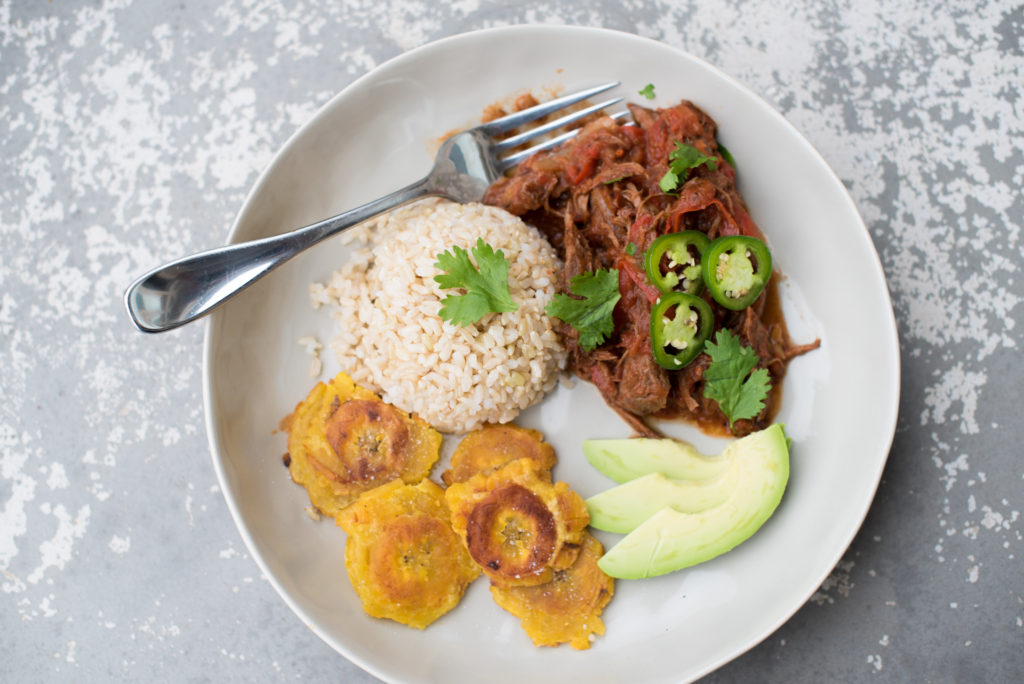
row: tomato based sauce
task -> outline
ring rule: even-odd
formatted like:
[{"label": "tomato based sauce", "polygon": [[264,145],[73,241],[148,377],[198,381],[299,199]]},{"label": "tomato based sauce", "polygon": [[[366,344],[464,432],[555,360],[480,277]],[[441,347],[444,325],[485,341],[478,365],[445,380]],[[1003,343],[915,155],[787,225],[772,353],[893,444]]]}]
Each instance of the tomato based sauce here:
[{"label": "tomato based sauce", "polygon": [[[716,123],[696,105],[685,101],[676,106],[654,110],[630,104],[633,124],[621,124],[606,116],[587,123],[576,137],[556,149],[537,153],[490,187],[483,201],[520,216],[540,230],[557,250],[563,263],[560,290],[569,293],[572,278],[601,269],[615,269],[619,275],[619,300],[614,309],[614,332],[595,348],[582,348],[577,330],[564,323],[561,328],[573,373],[595,384],[605,399],[639,434],[659,435],[647,418],[681,419],[695,424],[708,433],[742,435],[768,426],[778,410],[786,368],[792,358],[818,345],[793,345],[786,330],[774,274],[762,293],[746,308],[735,312],[720,305],[706,292],[701,295],[710,305],[714,316],[713,332],[728,329],[759,356],[757,367],[767,369],[772,386],[763,410],[753,418],[730,422],[717,403],[703,395],[703,373],[712,360],[703,352],[679,370],[668,370],[657,363],[652,352],[650,313],[660,293],[647,277],[642,255],[659,236],[686,230],[701,231],[710,241],[723,236],[744,235],[764,240],[735,184],[736,173],[729,155],[718,145]],[[672,167],[672,155],[683,144],[710,162],[698,164],[679,179],[678,186],[666,191],[661,183]]]}]

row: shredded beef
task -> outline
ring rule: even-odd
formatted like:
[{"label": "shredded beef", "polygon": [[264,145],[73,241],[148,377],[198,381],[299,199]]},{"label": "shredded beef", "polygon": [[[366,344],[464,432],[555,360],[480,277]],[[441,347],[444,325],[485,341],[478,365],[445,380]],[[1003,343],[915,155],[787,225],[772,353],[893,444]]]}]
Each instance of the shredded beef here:
[{"label": "shredded beef", "polygon": [[[483,201],[519,215],[543,232],[563,260],[560,289],[567,293],[572,277],[601,268],[618,270],[621,297],[614,312],[615,331],[606,342],[590,352],[578,347],[576,332],[568,325],[561,326],[573,372],[596,385],[607,403],[642,435],[658,434],[644,417],[684,417],[713,432],[721,433],[728,422],[716,403],[703,396],[703,374],[711,359],[703,353],[682,370],[668,372],[653,359],[650,338],[650,311],[659,294],[645,277],[642,254],[658,236],[671,232],[699,229],[713,239],[721,235],[744,234],[764,239],[735,186],[735,170],[720,153],[715,122],[694,104],[685,101],[675,107],[653,110],[630,104],[633,123],[620,125],[607,116],[589,122],[576,137],[556,149],[535,154],[490,187]],[[726,311],[705,294],[715,315],[715,329],[727,328],[753,349],[777,386],[781,382],[790,358],[816,347],[818,342],[797,347],[790,342],[781,315],[766,316],[767,289],[752,306],[741,312]],[[659,186],[677,142],[689,145],[717,160],[714,170],[703,164],[692,171],[677,193],[664,193]],[[776,411],[774,391],[759,417],[734,423],[733,432],[740,435],[768,426]]]}]

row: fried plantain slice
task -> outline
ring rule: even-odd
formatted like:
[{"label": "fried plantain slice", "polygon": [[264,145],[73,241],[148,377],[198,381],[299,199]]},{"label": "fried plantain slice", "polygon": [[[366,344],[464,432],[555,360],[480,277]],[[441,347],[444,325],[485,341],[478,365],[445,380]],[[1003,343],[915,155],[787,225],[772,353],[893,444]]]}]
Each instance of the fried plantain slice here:
[{"label": "fried plantain slice", "polygon": [[444,494],[452,513],[452,525],[473,558],[491,580],[504,586],[534,585],[550,581],[555,571],[569,567],[575,560],[590,517],[583,499],[562,482],[552,483],[532,459],[518,459],[490,473],[475,475],[465,482],[452,484]]},{"label": "fried plantain slice", "polygon": [[584,537],[579,556],[570,568],[556,572],[551,582],[533,586],[504,587],[491,583],[491,593],[496,603],[510,613],[521,619],[521,626],[536,646],[555,646],[567,642],[575,649],[584,650],[589,648],[595,635],[604,635],[605,627],[600,615],[614,594],[614,580],[601,571],[596,563],[603,553],[603,548],[599,541],[587,532]]},{"label": "fried plantain slice", "polygon": [[543,472],[550,473],[556,462],[554,449],[544,441],[543,435],[538,431],[517,426],[513,424],[490,424],[468,434],[461,440],[452,455],[450,468],[440,476],[445,484],[449,486],[457,482],[464,482],[474,475],[482,473],[489,473],[510,462],[522,458],[528,458],[537,462]]},{"label": "fried plantain slice", "polygon": [[351,582],[366,612],[373,617],[390,619],[421,630],[456,606],[469,583],[479,575],[480,571],[450,526],[450,514],[441,488],[428,478],[414,486],[396,480],[361,494],[355,502],[336,516],[336,523],[347,532],[346,551],[346,567]]},{"label": "fried plantain slice", "polygon": [[282,424],[289,434],[288,449],[289,471],[293,480],[307,489],[312,504],[324,514],[332,516],[349,504],[362,492],[396,479],[415,484],[426,476],[438,458],[442,436],[416,416],[411,416],[382,401],[370,391],[357,385],[344,373],[340,373],[327,383],[318,383]]}]

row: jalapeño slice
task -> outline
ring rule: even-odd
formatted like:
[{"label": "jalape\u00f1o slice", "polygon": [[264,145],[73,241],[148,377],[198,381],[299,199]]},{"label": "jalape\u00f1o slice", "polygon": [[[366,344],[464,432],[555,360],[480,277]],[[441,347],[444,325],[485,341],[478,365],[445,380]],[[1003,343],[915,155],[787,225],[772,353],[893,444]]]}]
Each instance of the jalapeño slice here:
[{"label": "jalape\u00f1o slice", "polygon": [[651,310],[651,339],[653,356],[658,364],[669,370],[679,370],[686,366],[703,350],[705,341],[710,335],[713,325],[713,315],[709,304],[699,297],[694,295],[680,292],[674,292],[661,297]]},{"label": "jalape\u00f1o slice", "polygon": [[701,267],[703,255],[709,243],[709,238],[703,233],[694,229],[662,235],[652,243],[645,256],[645,269],[651,282],[663,293],[682,292],[695,295],[700,293],[704,286]]},{"label": "jalape\u00f1o slice", "polygon": [[766,245],[759,239],[741,235],[720,237],[710,243],[704,254],[703,265],[703,276],[710,293],[717,303],[730,310],[742,310],[751,305],[758,297],[770,279],[772,268],[771,255]]}]

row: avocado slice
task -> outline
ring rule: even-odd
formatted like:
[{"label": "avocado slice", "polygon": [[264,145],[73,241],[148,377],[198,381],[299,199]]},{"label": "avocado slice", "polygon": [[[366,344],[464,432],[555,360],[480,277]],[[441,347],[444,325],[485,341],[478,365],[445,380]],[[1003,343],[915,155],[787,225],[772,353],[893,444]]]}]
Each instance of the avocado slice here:
[{"label": "avocado slice", "polygon": [[735,469],[730,467],[720,476],[710,480],[675,480],[656,472],[647,474],[588,498],[586,502],[590,516],[590,525],[597,529],[618,533],[628,533],[664,507],[669,506],[681,512],[696,513],[720,505],[728,499],[736,484]]},{"label": "avocado slice", "polygon": [[583,451],[588,461],[599,471],[616,482],[624,483],[650,473],[659,472],[669,478],[679,480],[705,480],[718,477],[725,471],[727,464],[720,457],[703,455],[692,445],[686,442],[668,439],[630,438],[632,439],[588,440],[583,441]]},{"label": "avocado slice", "polygon": [[773,513],[781,500],[789,476],[789,456],[787,440],[782,425],[776,424],[764,430],[751,434],[732,443],[723,451],[722,458],[735,463],[735,481],[731,492],[721,504],[696,513],[682,512],[671,506],[665,506],[652,515],[609,550],[598,562],[599,567],[609,576],[625,579],[634,579],[665,574],[709,560],[730,550],[753,535]]}]

